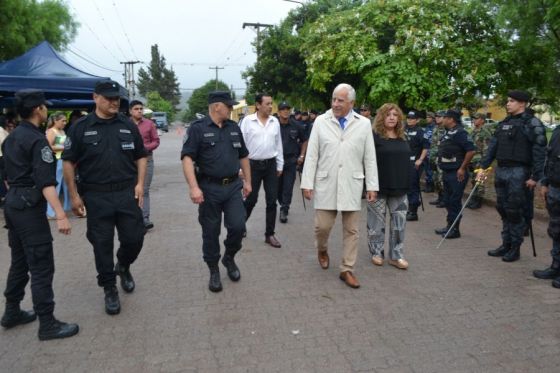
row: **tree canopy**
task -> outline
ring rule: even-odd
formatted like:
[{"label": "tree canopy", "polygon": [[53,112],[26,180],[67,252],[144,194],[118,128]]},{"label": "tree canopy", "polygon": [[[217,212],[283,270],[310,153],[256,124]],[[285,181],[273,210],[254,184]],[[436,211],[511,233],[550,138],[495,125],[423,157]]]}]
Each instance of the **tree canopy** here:
[{"label": "tree canopy", "polygon": [[140,68],[138,72],[138,90],[141,95],[146,97],[149,92],[158,92],[161,97],[167,101],[171,102],[174,106],[179,104],[180,97],[179,84],[175,73],[173,70],[166,67],[165,57],[161,55],[157,44],[156,44],[151,47],[151,61],[146,70],[144,68]]},{"label": "tree canopy", "polygon": [[1,27],[0,38],[0,61],[11,59],[20,55],[44,40],[48,41],[55,49],[61,50],[65,47],[74,39],[78,25],[73,19],[65,2],[60,0],[46,0],[39,2],[35,0],[0,0],[0,23]]},{"label": "tree canopy", "polygon": [[[218,82],[214,79],[209,81],[202,86],[194,90],[191,96],[187,102],[188,108],[186,111],[184,118],[185,121],[190,121],[195,119],[197,113],[207,115],[208,109],[208,96],[209,92],[217,90],[220,91],[229,91],[229,87],[225,82],[218,80]],[[235,95],[233,93],[232,97],[235,99]]]}]

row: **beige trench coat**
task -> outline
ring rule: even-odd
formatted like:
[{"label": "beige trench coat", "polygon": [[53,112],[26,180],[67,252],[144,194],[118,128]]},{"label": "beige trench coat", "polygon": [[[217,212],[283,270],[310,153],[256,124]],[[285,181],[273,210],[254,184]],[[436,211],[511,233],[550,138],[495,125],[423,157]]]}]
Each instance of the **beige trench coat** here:
[{"label": "beige trench coat", "polygon": [[379,189],[375,147],[372,134],[371,121],[355,112],[343,131],[331,110],[316,118],[309,140],[300,188],[313,190],[314,208],[318,209],[344,211],[360,211],[364,177],[367,191],[378,191]]}]

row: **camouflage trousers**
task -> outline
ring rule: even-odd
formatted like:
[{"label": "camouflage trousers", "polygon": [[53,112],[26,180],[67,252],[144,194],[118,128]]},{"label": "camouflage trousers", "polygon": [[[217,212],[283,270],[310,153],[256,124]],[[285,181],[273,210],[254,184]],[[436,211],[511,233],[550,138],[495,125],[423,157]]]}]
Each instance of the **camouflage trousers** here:
[{"label": "camouflage trousers", "polygon": [[527,198],[528,194],[525,184],[530,175],[530,171],[528,167],[498,167],[495,174],[495,185],[497,200],[496,208],[500,215],[502,220],[502,242],[504,246],[508,246],[519,247],[523,241],[523,235],[526,224],[526,219],[524,211],[527,207]]},{"label": "camouflage trousers", "polygon": [[444,188],[443,185],[443,175],[442,171],[437,165],[437,163],[431,161],[430,166],[432,170],[433,180],[434,184],[434,188],[437,193],[442,193]]}]

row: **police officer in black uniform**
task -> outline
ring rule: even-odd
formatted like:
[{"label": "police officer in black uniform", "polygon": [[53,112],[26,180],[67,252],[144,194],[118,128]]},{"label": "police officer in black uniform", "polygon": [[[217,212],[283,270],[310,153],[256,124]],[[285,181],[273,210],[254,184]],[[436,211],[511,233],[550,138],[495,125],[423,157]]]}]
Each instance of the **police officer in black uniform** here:
[{"label": "police officer in black uniform", "polygon": [[[99,286],[104,288],[105,298],[105,310],[107,314],[114,315],[120,313],[120,301],[116,285],[116,275],[121,276],[121,286],[125,292],[131,293],[136,286],[129,267],[137,258],[142,248],[145,229],[142,216],[143,188],[146,170],[147,154],[140,134],[136,125],[123,114],[118,112],[121,92],[119,84],[110,80],[97,82],[93,97],[96,104],[95,111],[82,118],[69,130],[62,158],[64,162],[64,178],[67,183],[74,213],[83,216],[87,210],[87,238],[93,246]],[[118,262],[114,266],[114,236],[115,226],[117,230],[120,246],[117,252]],[[75,166],[80,180],[77,188],[75,180]]]},{"label": "police officer in black uniform", "polygon": [[552,264],[546,269],[533,271],[534,276],[540,279],[552,279],[552,285],[556,288],[560,288],[560,125],[553,132],[547,151],[544,174],[543,178],[540,182],[541,184],[540,193],[545,201],[550,218],[548,228],[548,233],[553,242],[551,253],[552,259]]},{"label": "police officer in black uniform", "polygon": [[[224,242],[225,252],[221,262],[227,268],[228,277],[233,281],[240,281],[240,272],[234,260],[236,253],[241,249],[243,232],[245,231],[245,210],[242,197],[247,197],[251,192],[251,174],[247,149],[244,142],[240,128],[235,122],[229,119],[233,105],[237,104],[227,92],[215,91],[208,95],[209,115],[192,123],[188,131],[181,153],[184,174],[190,189],[190,197],[192,202],[199,205],[199,222],[202,228],[203,248],[203,258],[210,270],[209,291],[218,292],[222,290],[219,268],[220,250],[219,238],[223,213],[227,236]],[[238,175],[241,168],[245,179],[241,180]]]},{"label": "police officer in black uniform", "polygon": [[407,126],[404,128],[412,151],[410,171],[410,190],[407,195],[409,204],[408,211],[406,217],[406,221],[417,221],[418,219],[417,210],[421,203],[420,179],[420,175],[422,171],[422,165],[424,160],[428,154],[428,150],[430,145],[428,139],[423,130],[417,125],[419,117],[415,111],[410,111],[407,115]]},{"label": "police officer in black uniform", "polygon": [[[16,93],[16,108],[23,121],[6,139],[2,145],[7,181],[10,187],[7,194],[4,214],[8,233],[8,242],[11,249],[11,263],[4,295],[6,299],[6,309],[0,323],[5,329],[34,321],[38,315],[40,322],[38,336],[40,340],[70,337],[78,333],[79,327],[75,324],[69,324],[56,320],[53,315],[55,305],[52,284],[54,274],[53,239],[45,212],[48,201],[55,210],[57,227],[60,233],[69,234],[72,229],[58,198],[55,188],[56,182],[56,160],[43,132],[38,127],[47,120],[46,102],[43,92],[35,90],[23,90]],[[24,291],[29,279],[31,273],[31,293],[35,312],[20,310],[20,303],[24,296]]]},{"label": "police officer in black uniform", "polygon": [[451,231],[448,231],[460,212],[462,204],[462,198],[469,174],[467,168],[475,152],[475,146],[468,134],[461,124],[461,111],[450,109],[444,115],[444,125],[446,130],[441,140],[438,150],[438,165],[443,173],[442,177],[444,186],[443,195],[443,199],[447,212],[447,223],[446,227],[435,230],[436,234],[447,235],[448,239],[460,238],[460,217],[456,222]]},{"label": "police officer in black uniform", "polygon": [[278,200],[280,207],[279,221],[286,224],[293,193],[293,187],[296,179],[297,167],[303,164],[307,147],[308,138],[306,134],[305,126],[301,123],[296,121],[290,117],[290,112],[291,106],[286,102],[281,102],[278,106],[278,117],[279,121],[283,146],[284,163],[282,175],[279,177]]},{"label": "police officer in black uniform", "polygon": [[[509,91],[506,109],[509,115],[499,124],[493,137],[490,142],[486,156],[481,160],[481,169],[487,169],[496,158],[498,165],[495,175],[495,186],[497,198],[497,209],[502,219],[502,245],[496,249],[488,251],[488,255],[501,258],[506,262],[512,262],[520,259],[520,247],[523,241],[523,232],[526,225],[524,211],[527,205],[527,189],[533,189],[543,175],[546,146],[546,136],[544,127],[539,119],[526,112],[526,106],[529,101],[529,94],[520,90]],[[476,178],[483,178],[485,172],[481,172]]]}]

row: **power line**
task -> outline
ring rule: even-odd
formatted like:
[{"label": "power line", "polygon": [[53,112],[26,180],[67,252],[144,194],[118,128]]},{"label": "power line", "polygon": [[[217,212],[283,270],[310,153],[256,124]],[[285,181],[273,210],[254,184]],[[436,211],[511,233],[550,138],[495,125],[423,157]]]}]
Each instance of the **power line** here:
[{"label": "power line", "polygon": [[113,1],[113,6],[114,8],[122,30],[127,40],[129,46],[132,52],[132,55],[136,58],[134,59],[138,60],[138,57],[137,57],[135,52],[128,35],[121,20],[120,13],[119,15],[118,9],[114,0]]},{"label": "power line", "polygon": [[[81,23],[82,23],[89,29],[91,33],[97,40],[102,47],[108,52],[110,56],[114,58],[115,61],[119,61],[118,59],[111,51],[101,40],[89,25],[89,24],[82,20],[81,19]],[[76,9],[73,5],[70,4],[75,13],[78,14],[77,10]]]},{"label": "power line", "polygon": [[107,30],[109,33],[115,44],[125,59],[127,58],[124,52],[117,41],[116,37],[115,37],[110,28],[98,6],[95,0],[91,2],[94,4],[94,5],[101,19],[105,25]]},{"label": "power line", "polygon": [[89,59],[84,57],[77,53],[72,50],[73,49],[68,48],[67,50],[71,53],[89,63],[102,69],[113,72],[120,73],[120,71],[107,68],[98,64],[95,62]]}]

